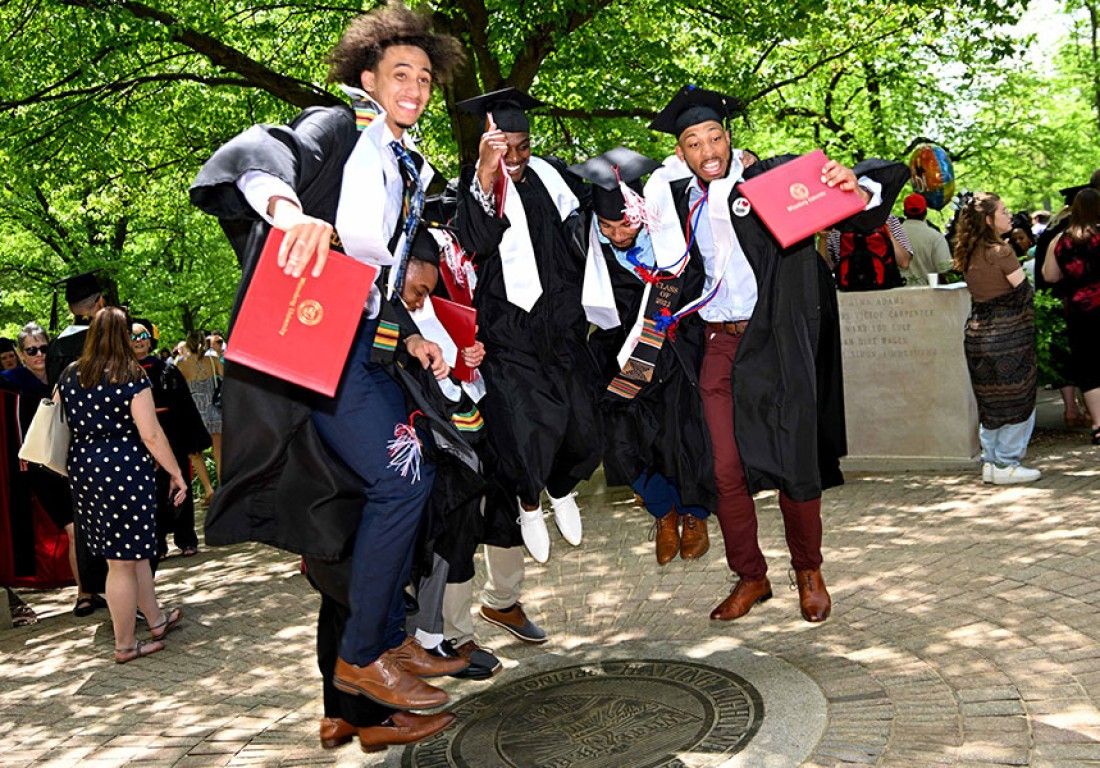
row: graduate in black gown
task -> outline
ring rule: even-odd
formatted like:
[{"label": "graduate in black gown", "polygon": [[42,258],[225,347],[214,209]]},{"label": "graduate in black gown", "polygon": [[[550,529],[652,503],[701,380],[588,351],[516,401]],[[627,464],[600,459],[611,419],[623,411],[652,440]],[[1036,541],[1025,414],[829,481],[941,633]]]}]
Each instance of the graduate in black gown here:
[{"label": "graduate in black gown", "polygon": [[292,277],[319,276],[331,243],[353,258],[382,268],[363,312],[335,396],[328,399],[241,365],[227,364],[222,396],[225,425],[223,480],[206,521],[208,545],[254,539],[325,561],[351,558],[348,616],[332,678],[336,687],[397,709],[432,708],[448,701],[447,693],[419,679],[461,670],[466,663],[432,657],[405,634],[404,588],[412,565],[415,539],[435,472],[427,457],[414,469],[422,422],[407,409],[405,394],[386,366],[395,353],[407,354],[441,377],[448,371],[438,347],[388,314],[386,298],[401,289],[410,243],[433,172],[407,132],[425,110],[434,84],[448,80],[463,55],[456,39],[433,32],[430,17],[393,2],[354,19],[330,56],[330,79],[356,94],[356,110],[345,106],[309,108],[288,126],[255,126],[224,145],[204,166],[191,188],[191,202],[219,218],[241,260],[244,275],[239,296],[247,287],[271,226],[286,232],[279,264]]},{"label": "graduate in black gown", "polygon": [[[645,189],[647,202],[662,213],[651,229],[658,259],[675,258],[687,249],[706,266],[707,279],[695,309],[707,325],[700,384],[714,459],[718,497],[717,512],[722,529],[728,566],[740,577],[731,594],[711,612],[711,619],[734,620],[772,596],[765,559],[758,544],[754,492],[777,488],[804,620],[818,622],[827,619],[832,605],[821,572],[821,492],[842,481],[836,459],[845,449],[838,322],[831,278],[810,237],[785,248],[778,243],[741,192],[739,184],[795,158],[791,154],[748,163],[742,150],[734,149],[726,121],[740,109],[735,98],[687,85],[672,98],[650,128],[676,137],[676,156],[666,161],[666,172],[653,174]],[[822,183],[862,195],[868,214],[873,208],[884,222],[893,200],[884,200],[881,182],[861,177],[831,160],[821,170]]]},{"label": "graduate in black gown", "polygon": [[655,522],[656,558],[662,566],[678,555],[687,560],[699,558],[710,548],[706,521],[716,502],[710,444],[698,389],[697,372],[702,359],[703,325],[696,315],[679,322],[673,338],[663,333],[653,337],[663,312],[675,312],[701,292],[705,275],[701,262],[689,259],[680,274],[658,270],[646,222],[648,217],[641,194],[641,179],[662,164],[621,146],[569,169],[591,183],[591,209],[588,213],[588,258],[582,299],[590,321],[597,326],[587,340],[600,367],[605,438],[603,461],[607,485],[629,485],[641,498]]},{"label": "graduate in black gown", "polygon": [[531,155],[530,125],[525,111],[541,103],[520,92],[508,88],[460,103],[462,109],[486,117],[487,130],[481,139],[478,164],[462,169],[456,225],[463,248],[473,255],[479,274],[474,300],[479,313],[479,338],[486,346],[486,360],[482,367],[488,392],[481,406],[492,443],[501,460],[499,472],[518,501],[522,539],[534,558],[543,563],[549,556],[550,544],[540,505],[540,493],[547,491],[559,530],[571,545],[579,544],[582,534],[580,516],[571,491],[597,468],[601,452],[595,364],[585,342],[587,323],[580,302],[583,261],[579,230],[583,223],[576,192],[562,175],[561,164]]}]

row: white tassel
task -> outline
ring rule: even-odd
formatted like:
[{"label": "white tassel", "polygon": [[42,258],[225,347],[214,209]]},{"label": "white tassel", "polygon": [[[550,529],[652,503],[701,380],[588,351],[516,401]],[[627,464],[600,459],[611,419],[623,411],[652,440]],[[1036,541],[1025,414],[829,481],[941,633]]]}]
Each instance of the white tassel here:
[{"label": "white tassel", "polygon": [[395,426],[394,433],[394,439],[387,443],[388,452],[391,460],[386,467],[397,470],[402,477],[407,477],[411,474],[411,483],[419,482],[420,476],[420,464],[422,452],[421,442],[417,435],[414,427],[408,423],[400,423]]},{"label": "white tassel", "polygon": [[625,203],[624,213],[627,221],[632,227],[638,227],[644,225],[648,228],[652,220],[644,199],[626,184],[620,181],[620,187]]}]

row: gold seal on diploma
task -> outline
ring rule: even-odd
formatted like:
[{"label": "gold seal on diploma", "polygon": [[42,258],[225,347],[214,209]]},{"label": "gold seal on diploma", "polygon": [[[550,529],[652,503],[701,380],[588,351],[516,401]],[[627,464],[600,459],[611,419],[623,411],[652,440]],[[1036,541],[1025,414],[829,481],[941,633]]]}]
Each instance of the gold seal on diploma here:
[{"label": "gold seal on diploma", "polygon": [[297,319],[303,324],[307,326],[314,326],[318,324],[322,321],[324,312],[323,307],[318,301],[311,299],[307,299],[298,304],[297,309]]},{"label": "gold seal on diploma", "polygon": [[792,198],[799,201],[807,199],[810,193],[806,185],[802,183],[795,183],[790,185],[789,192]]}]

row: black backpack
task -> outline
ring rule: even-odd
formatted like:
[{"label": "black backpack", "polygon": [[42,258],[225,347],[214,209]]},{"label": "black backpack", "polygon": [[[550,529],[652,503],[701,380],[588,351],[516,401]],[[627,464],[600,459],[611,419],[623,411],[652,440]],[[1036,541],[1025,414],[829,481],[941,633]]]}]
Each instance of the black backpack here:
[{"label": "black backpack", "polygon": [[852,232],[841,232],[839,252],[835,269],[837,288],[843,291],[856,291],[879,290],[897,287],[904,284],[895,256],[892,242],[886,232],[886,227],[882,226],[867,234]]}]

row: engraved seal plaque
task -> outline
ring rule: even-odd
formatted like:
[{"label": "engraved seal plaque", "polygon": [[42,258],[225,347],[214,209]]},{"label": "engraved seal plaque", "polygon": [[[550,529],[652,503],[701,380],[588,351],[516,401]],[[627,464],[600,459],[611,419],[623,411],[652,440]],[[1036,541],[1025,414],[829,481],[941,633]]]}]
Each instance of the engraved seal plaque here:
[{"label": "engraved seal plaque", "polygon": [[761,725],[764,713],[762,697],[750,683],[730,671],[687,661],[660,660],[612,661],[565,667],[525,677],[463,700],[451,709],[459,719],[452,728],[406,749],[402,761],[403,768],[668,768],[685,765],[678,755],[691,752],[692,764],[716,765],[745,747]]}]

